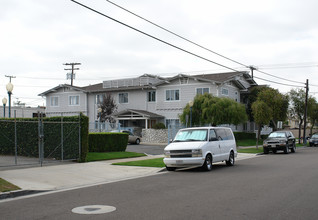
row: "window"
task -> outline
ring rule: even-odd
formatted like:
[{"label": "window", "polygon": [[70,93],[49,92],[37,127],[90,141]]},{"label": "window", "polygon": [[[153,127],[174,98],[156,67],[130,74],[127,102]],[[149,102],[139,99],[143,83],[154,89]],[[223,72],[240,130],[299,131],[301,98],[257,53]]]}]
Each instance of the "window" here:
[{"label": "window", "polygon": [[96,95],[96,104],[101,104],[103,101],[103,95]]},{"label": "window", "polygon": [[166,90],[166,101],[172,101],[179,100],[179,90]]},{"label": "window", "polygon": [[51,106],[58,106],[58,97],[51,97]]},{"label": "window", "polygon": [[224,95],[228,96],[229,94],[229,93],[228,89],[222,88],[222,95]]},{"label": "window", "polygon": [[156,100],[156,91],[149,91],[147,94],[148,98],[147,96],[147,101],[150,102],[155,102]]},{"label": "window", "polygon": [[128,93],[119,93],[119,103],[128,103]]},{"label": "window", "polygon": [[79,105],[79,96],[69,96],[69,105],[74,106],[75,105]]},{"label": "window", "polygon": [[216,132],[215,134],[215,130],[211,129],[210,132],[209,141],[214,141],[218,140],[217,137]]},{"label": "window", "polygon": [[197,88],[196,93],[197,94],[201,94],[202,95],[206,93],[209,93],[209,88]]}]

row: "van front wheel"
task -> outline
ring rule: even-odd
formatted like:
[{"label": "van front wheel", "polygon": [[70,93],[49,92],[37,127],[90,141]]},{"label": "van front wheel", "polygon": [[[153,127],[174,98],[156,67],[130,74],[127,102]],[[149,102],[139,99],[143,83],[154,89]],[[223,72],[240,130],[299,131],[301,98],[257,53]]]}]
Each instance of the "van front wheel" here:
[{"label": "van front wheel", "polygon": [[229,166],[234,166],[235,160],[234,156],[234,152],[232,151],[231,150],[229,157],[230,158],[226,161],[226,165]]},{"label": "van front wheel", "polygon": [[205,171],[211,171],[212,169],[212,156],[209,154],[208,154],[205,159],[205,161],[202,167]]}]

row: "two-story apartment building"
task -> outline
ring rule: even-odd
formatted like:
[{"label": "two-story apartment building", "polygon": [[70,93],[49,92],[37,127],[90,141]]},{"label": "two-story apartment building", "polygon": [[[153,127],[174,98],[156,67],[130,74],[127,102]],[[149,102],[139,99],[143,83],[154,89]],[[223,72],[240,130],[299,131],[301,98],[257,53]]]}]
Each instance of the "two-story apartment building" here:
[{"label": "two-story apartment building", "polygon": [[[89,117],[91,123],[97,121],[98,109],[104,94],[111,93],[118,107],[117,111],[113,116],[125,127],[136,127],[147,128],[151,127],[156,123],[161,122],[166,125],[173,124],[179,124],[179,116],[188,102],[194,99],[197,94],[210,93],[215,96],[220,97],[228,97],[233,99],[238,102],[242,101],[244,95],[248,94],[248,89],[253,86],[258,85],[247,72],[230,72],[226,73],[197,75],[188,75],[180,74],[173,77],[161,77],[145,74],[139,77],[126,79],[109,80],[98,84],[81,87],[71,86],[66,84],[60,85],[38,95],[46,97],[46,111],[47,115],[69,112],[82,112]],[[237,130],[242,130],[243,128]]]}]

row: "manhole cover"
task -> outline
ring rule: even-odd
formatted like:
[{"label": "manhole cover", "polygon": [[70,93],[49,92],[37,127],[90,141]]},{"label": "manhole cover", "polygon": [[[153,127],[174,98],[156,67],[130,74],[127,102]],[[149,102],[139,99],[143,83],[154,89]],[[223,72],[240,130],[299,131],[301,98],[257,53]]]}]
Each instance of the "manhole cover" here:
[{"label": "manhole cover", "polygon": [[116,210],[116,208],[112,206],[98,205],[87,205],[89,206],[85,206],[77,207],[72,209],[72,212],[78,214],[102,214],[111,212]]}]

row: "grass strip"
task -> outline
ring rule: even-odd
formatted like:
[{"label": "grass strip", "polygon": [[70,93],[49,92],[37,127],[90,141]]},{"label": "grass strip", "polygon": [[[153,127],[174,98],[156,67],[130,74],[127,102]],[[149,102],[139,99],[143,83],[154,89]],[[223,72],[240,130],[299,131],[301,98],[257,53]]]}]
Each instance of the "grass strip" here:
[{"label": "grass strip", "polygon": [[129,158],[146,156],[146,155],[142,153],[128,152],[90,152],[87,154],[86,161],[88,162],[105,160],[120,159],[125,158]]},{"label": "grass strip", "polygon": [[261,147],[259,146],[257,150],[256,147],[249,148],[245,148],[237,149],[237,152],[240,153],[250,153],[254,154],[263,153],[263,147]]},{"label": "grass strip", "polygon": [[137,161],[121,162],[117,163],[113,163],[113,165],[119,165],[130,166],[134,166],[151,167],[165,167],[165,164],[163,162],[163,158],[154,158],[156,159],[141,160]]},{"label": "grass strip", "polygon": [[19,190],[20,188],[12,184],[1,178],[0,179],[0,192],[6,192],[15,190]]}]

